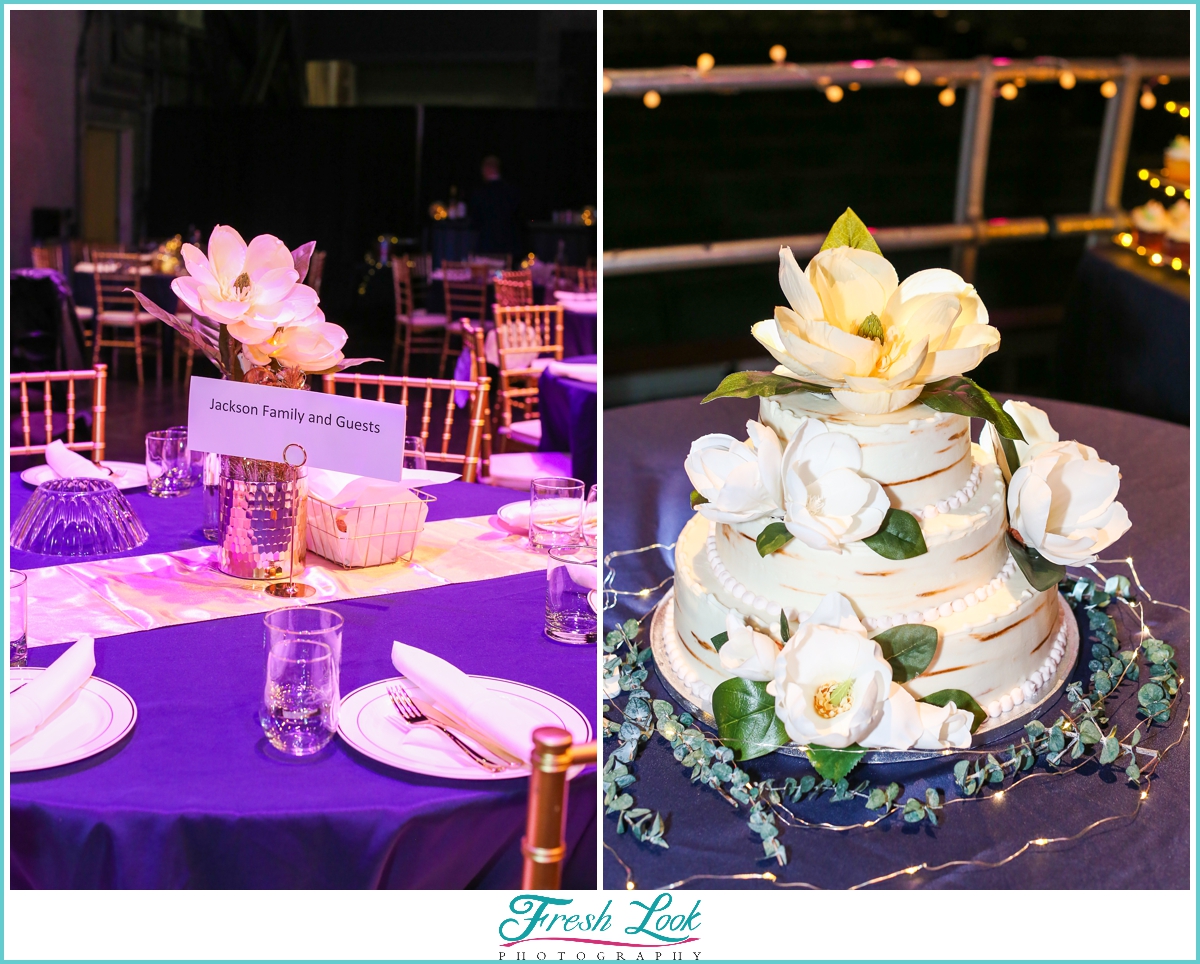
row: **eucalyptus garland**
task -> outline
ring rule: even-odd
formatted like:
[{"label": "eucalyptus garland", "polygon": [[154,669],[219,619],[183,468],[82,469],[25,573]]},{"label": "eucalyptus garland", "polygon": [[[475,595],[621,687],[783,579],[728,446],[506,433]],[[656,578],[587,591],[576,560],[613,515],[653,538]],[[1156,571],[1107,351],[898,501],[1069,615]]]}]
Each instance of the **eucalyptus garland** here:
[{"label": "eucalyptus garland", "polygon": [[[654,698],[644,687],[651,650],[638,644],[641,621],[631,618],[607,633],[604,642],[604,680],[607,705],[620,719],[603,717],[604,736],[616,738],[617,746],[607,757],[602,773],[606,816],[616,815],[618,834],[628,832],[645,845],[667,848],[668,817],[636,802],[630,789],[636,782],[635,761],[644,746],[657,737],[666,741],[680,765],[690,770],[691,782],[707,786],[736,808],[745,808],[748,825],[760,839],[765,857],[787,864],[787,847],[779,839],[781,823],[835,830],[870,827],[897,814],[906,822],[938,825],[946,802],[938,788],[928,787],[923,798],[912,797],[900,802],[904,789],[895,782],[871,788],[869,781],[851,781],[849,773],[835,780],[809,774],[782,781],[756,780],[736,764],[734,750],[701,730],[688,712],[678,712],[670,701]],[[1100,585],[1088,577],[1064,578],[1059,588],[1075,612],[1085,617],[1090,651],[1088,684],[1073,682],[1066,687],[1069,708],[1049,726],[1035,719],[1026,725],[1024,737],[1003,751],[964,750],[952,769],[961,802],[980,795],[986,786],[999,791],[1005,780],[1040,764],[1050,770],[1077,769],[1086,759],[1098,762],[1098,774],[1120,768],[1129,784],[1140,788],[1161,757],[1158,750],[1142,746],[1143,732],[1167,725],[1181,686],[1174,649],[1162,640],[1147,637],[1131,648],[1121,649],[1116,622],[1107,611],[1114,602],[1136,609],[1128,578],[1116,575]],[[827,793],[833,802],[860,800],[876,816],[862,823],[844,827],[801,818],[788,806],[813,802]],[[1111,723],[1106,701],[1125,684],[1142,681],[1141,662],[1146,666],[1146,680],[1137,691],[1139,722],[1123,737]],[[616,699],[624,693],[623,707]]]}]

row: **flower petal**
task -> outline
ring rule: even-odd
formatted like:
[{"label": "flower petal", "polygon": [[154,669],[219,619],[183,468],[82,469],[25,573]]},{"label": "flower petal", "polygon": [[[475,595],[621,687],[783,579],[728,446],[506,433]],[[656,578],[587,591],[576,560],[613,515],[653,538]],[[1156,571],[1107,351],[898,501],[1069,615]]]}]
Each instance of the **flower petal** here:
[{"label": "flower petal", "polygon": [[782,245],[780,251],[779,283],[790,306],[799,315],[809,321],[823,318],[823,309],[817,294],[804,271],[800,268],[790,248]]},{"label": "flower petal", "polygon": [[277,237],[267,234],[255,236],[246,248],[243,268],[255,281],[261,275],[273,270],[286,269],[294,270],[293,259],[287,246]]},{"label": "flower petal", "polygon": [[213,273],[220,282],[227,287],[231,287],[239,275],[243,272],[247,246],[239,233],[231,227],[217,224],[210,236],[208,244],[208,260]]}]

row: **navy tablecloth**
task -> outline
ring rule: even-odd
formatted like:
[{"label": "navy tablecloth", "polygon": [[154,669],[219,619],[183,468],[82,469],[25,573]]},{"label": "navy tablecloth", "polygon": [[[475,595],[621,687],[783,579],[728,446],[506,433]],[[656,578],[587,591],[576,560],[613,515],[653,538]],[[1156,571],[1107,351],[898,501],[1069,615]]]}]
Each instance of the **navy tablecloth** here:
[{"label": "navy tablecloth", "polygon": [[[962,859],[1001,861],[1030,839],[1074,835],[1096,819],[1133,812],[1139,794],[1119,774],[1089,763],[1078,773],[1032,780],[997,800],[970,801],[944,809],[940,827],[906,824],[897,816],[873,829],[838,832],[780,827],[791,858],[786,868],[763,860],[758,836],[748,830],[746,808],[737,811],[710,789],[694,786],[663,740],[655,736],[633,764],[635,806],[663,811],[669,850],[640,844],[629,834],[615,835],[615,816],[604,817],[604,839],[631,868],[638,888],[653,889],[695,874],[775,873],[782,880],[839,889],[925,862],[931,865]],[[936,873],[904,874],[881,885],[894,888],[1187,888],[1189,877],[1189,742],[1185,739],[1160,765],[1141,813],[1134,819],[1120,819],[1071,844],[1037,848],[995,870],[963,866]],[[1143,584],[1155,598],[1186,607],[1189,597],[1189,430],[1166,422],[1076,404],[1036,399],[1062,437],[1088,443],[1123,470],[1120,495],[1134,527],[1101,558],[1133,557]],[[745,438],[745,421],[757,415],[757,401],[723,399],[700,408],[698,397],[607,410],[606,418],[605,552],[674,541],[692,513],[683,462],[693,438],[713,431]],[[1142,742],[1160,748],[1179,737],[1191,691],[1189,617],[1178,609],[1149,605],[1146,616],[1154,633],[1174,646],[1186,683],[1168,729]],[[875,786],[899,781],[908,795],[923,799],[926,787],[936,787],[945,798],[957,798],[951,758],[924,763],[862,766],[854,774]],[[662,550],[616,560],[616,589],[635,589],[656,584],[672,571],[672,553]],[[860,801],[830,802],[827,793],[820,803],[798,805],[805,819],[855,825],[873,816]],[[745,764],[751,776],[778,780],[811,772],[804,761],[772,755]],[[1115,720],[1125,733],[1134,721],[1136,684],[1125,684]],[[607,850],[604,859],[604,886],[624,887],[625,871]],[[606,624],[645,612],[662,594],[645,603],[622,605],[606,614]],[[698,881],[694,886],[763,888],[764,882]],[[668,695],[653,670],[646,685],[654,697]],[[1106,574],[1129,573],[1123,566],[1104,565]]]},{"label": "navy tablecloth", "polygon": [[[597,482],[597,385],[555,375],[548,368],[538,377],[539,415],[542,425],[542,434],[538,450],[546,452],[570,452],[572,457],[572,476],[581,480],[589,487]],[[595,363],[594,355],[563,359],[580,363]]]},{"label": "navy tablecloth", "polygon": [[[157,273],[140,276],[140,290],[145,296],[168,312],[175,312],[178,300],[170,286],[175,276]],[[72,288],[77,306],[95,308],[96,302],[94,275],[89,272],[72,272]]]},{"label": "navy tablecloth", "polygon": [[564,357],[587,355],[594,356],[597,352],[597,313],[576,311],[564,307]]},{"label": "navy tablecloth", "polygon": [[[443,888],[519,886],[527,780],[475,783],[426,777],[384,767],[350,750],[338,739],[316,756],[302,760],[283,759],[267,745],[256,718],[264,675],[261,613],[96,640],[97,675],[125,689],[138,704],[139,720],[127,740],[96,758],[52,770],[11,776],[11,886],[47,888]],[[530,574],[327,604],[344,616],[342,692],[396,674],[390,662],[391,641],[397,638],[445,657],[467,672],[499,676],[548,689],[590,714],[595,706],[595,651],[555,644],[542,634],[546,576]],[[595,776],[588,770],[569,786],[567,886],[591,887],[595,879]],[[453,483],[437,487],[441,509],[463,516],[496,507],[506,499],[487,487]],[[183,547],[191,541],[188,522],[161,537],[164,546]],[[63,650],[58,646],[30,650],[30,666],[45,666]],[[169,528],[169,519],[151,512],[135,495],[132,500],[156,528]]]}]

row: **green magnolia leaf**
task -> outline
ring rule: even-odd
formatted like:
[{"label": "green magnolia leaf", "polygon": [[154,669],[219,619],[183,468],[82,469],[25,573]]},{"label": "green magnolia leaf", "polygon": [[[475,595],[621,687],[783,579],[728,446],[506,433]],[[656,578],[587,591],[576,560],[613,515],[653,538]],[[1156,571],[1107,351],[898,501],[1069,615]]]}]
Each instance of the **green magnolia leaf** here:
[{"label": "green magnolia leaf", "polygon": [[824,251],[835,247],[846,246],[868,251],[882,255],[881,250],[866,226],[853,210],[849,206],[835,222],[820,249]]},{"label": "green magnolia leaf", "polygon": [[971,379],[964,376],[957,376],[926,385],[917,400],[936,411],[946,412],[985,419],[993,425],[1002,438],[1025,441],[1018,425],[988,392]]},{"label": "green magnolia leaf", "polygon": [[712,698],[713,711],[722,743],[733,751],[736,759],[742,761],[756,758],[772,752],[790,740],[781,721],[776,717],[774,697],[766,693],[766,682],[746,680],[737,676],[720,683],[714,690]]},{"label": "green magnolia leaf", "polygon": [[926,669],[933,658],[938,644],[938,632],[934,627],[920,624],[905,624],[885,631],[872,638],[880,644],[884,656],[893,667],[893,681],[899,683],[908,682]]},{"label": "green magnolia leaf", "polygon": [[920,702],[943,707],[949,702],[953,701],[958,709],[966,710],[972,713],[974,720],[971,730],[975,732],[988,716],[980,705],[974,698],[964,691],[956,689],[945,689],[925,697],[921,698]]},{"label": "green magnolia leaf", "polygon": [[1001,468],[1006,482],[1010,480],[1012,475],[1020,466],[1020,461],[1017,454],[1014,441],[997,433],[995,437],[999,439],[1001,451],[1004,461]]},{"label": "green magnolia leaf", "polygon": [[1043,591],[1056,586],[1066,573],[1065,566],[1049,561],[1034,549],[1018,541],[1009,530],[1005,536],[1010,553],[1030,585],[1037,591]]},{"label": "green magnolia leaf", "polygon": [[728,632],[722,632],[712,637],[711,641],[715,649],[719,652],[723,645],[728,642]]},{"label": "green magnolia leaf", "polygon": [[880,529],[872,535],[863,539],[863,543],[883,557],[896,560],[912,558],[926,553],[927,549],[919,523],[910,513],[898,509],[888,508]]},{"label": "green magnolia leaf", "polygon": [[806,747],[807,756],[817,773],[827,780],[838,781],[846,777],[867,751],[853,743],[848,748],[829,748],[813,744]]},{"label": "green magnolia leaf", "polygon": [[873,313],[869,313],[860,325],[856,336],[876,340],[882,345],[884,341],[884,332],[879,317]]},{"label": "green magnolia leaf", "polygon": [[690,506],[694,509],[699,505],[708,503],[709,501],[697,491],[693,490],[690,496]]},{"label": "green magnolia leaf", "polygon": [[794,537],[787,529],[785,524],[781,522],[774,522],[767,525],[757,537],[756,544],[760,556],[764,557],[780,549],[791,541]]},{"label": "green magnolia leaf", "polygon": [[780,633],[782,642],[786,643],[790,638],[790,626],[786,610],[781,610],[780,623]]},{"label": "green magnolia leaf", "polygon": [[769,372],[753,371],[731,373],[723,379],[716,389],[702,400],[702,404],[723,397],[749,398],[758,396],[765,397],[802,392],[807,392],[819,394],[830,394],[830,388],[804,382],[797,379]]}]

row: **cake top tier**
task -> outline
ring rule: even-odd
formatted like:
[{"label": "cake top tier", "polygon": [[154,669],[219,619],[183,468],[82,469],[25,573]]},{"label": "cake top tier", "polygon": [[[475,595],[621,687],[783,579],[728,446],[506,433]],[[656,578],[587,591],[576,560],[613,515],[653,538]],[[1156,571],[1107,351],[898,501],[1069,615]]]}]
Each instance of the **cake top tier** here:
[{"label": "cake top tier", "polygon": [[870,414],[851,412],[830,396],[803,393],[761,398],[759,420],[773,429],[786,445],[800,428],[805,418],[816,418],[826,424],[830,431],[846,434],[858,441],[862,456],[861,475],[881,483],[892,507],[915,513],[947,499],[966,486],[973,470],[969,420],[963,416],[933,411],[922,404],[911,404],[893,412]]}]

